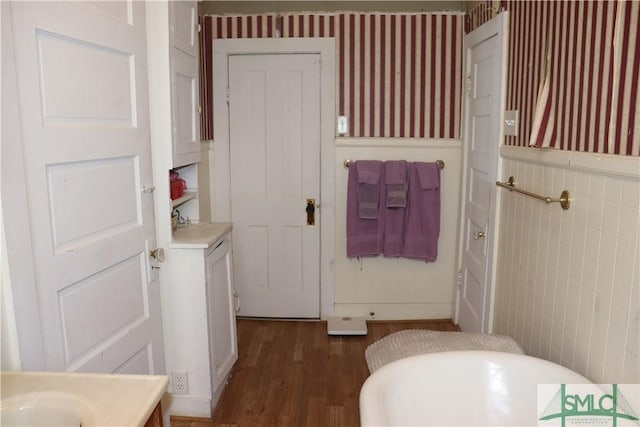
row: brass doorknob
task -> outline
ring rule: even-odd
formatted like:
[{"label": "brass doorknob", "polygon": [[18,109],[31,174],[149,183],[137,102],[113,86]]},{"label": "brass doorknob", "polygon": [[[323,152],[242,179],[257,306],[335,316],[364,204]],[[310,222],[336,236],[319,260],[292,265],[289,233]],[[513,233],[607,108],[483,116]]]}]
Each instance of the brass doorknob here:
[{"label": "brass doorknob", "polygon": [[155,259],[159,262],[163,262],[165,259],[165,253],[163,248],[155,248],[157,249],[150,250],[149,256]]},{"label": "brass doorknob", "polygon": [[473,235],[473,239],[476,240],[483,238],[486,236],[485,232],[484,232],[480,230],[476,230]]}]

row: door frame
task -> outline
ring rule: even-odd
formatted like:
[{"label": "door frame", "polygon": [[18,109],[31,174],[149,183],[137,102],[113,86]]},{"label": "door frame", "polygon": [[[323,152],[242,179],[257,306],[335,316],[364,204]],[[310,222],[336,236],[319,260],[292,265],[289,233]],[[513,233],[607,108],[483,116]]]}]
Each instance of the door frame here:
[{"label": "door frame", "polygon": [[[502,170],[502,161],[498,151],[504,140],[504,113],[506,105],[509,12],[504,10],[490,20],[463,37],[463,64],[464,80],[467,80],[467,50],[493,37],[498,37],[501,41],[502,48],[497,52],[497,59],[501,64],[501,74],[494,77],[498,80],[499,96],[499,101],[497,105],[498,133],[493,149],[496,161],[492,163],[493,169],[491,175],[497,180]],[[493,184],[491,187],[487,236],[487,276],[483,307],[482,332],[487,333],[492,333],[493,327],[495,288],[496,279],[495,274],[497,262],[497,244],[499,237],[500,210],[498,208],[500,201],[500,194]],[[458,325],[462,285],[462,268],[464,253],[464,245],[467,238],[465,231],[465,224],[468,170],[468,159],[466,147],[469,142],[470,117],[469,112],[469,97],[464,91],[462,103],[463,113],[462,140],[462,152],[461,189],[460,199],[457,265],[457,279],[454,321]]]},{"label": "door frame", "polygon": [[228,83],[228,58],[232,55],[273,54],[319,54],[321,63],[320,78],[320,144],[320,202],[318,207],[321,215],[320,244],[320,316],[322,320],[333,314],[334,304],[334,278],[332,265],[335,255],[335,102],[335,38],[311,38],[213,39],[213,83],[214,101],[214,117],[215,141],[213,157],[213,172],[211,176],[213,193],[211,209],[213,221],[231,221],[229,122],[229,113],[226,95]]},{"label": "door frame", "polygon": [[[0,269],[7,270],[2,272],[2,320],[7,322],[11,329],[14,320],[17,348],[10,348],[19,365],[13,368],[25,370],[46,370],[46,361],[44,356],[43,335],[38,307],[37,288],[35,273],[36,266],[33,254],[31,224],[24,218],[29,218],[29,207],[27,199],[27,182],[23,156],[24,144],[22,136],[17,81],[14,47],[12,15],[9,2],[1,2],[3,68],[2,77],[2,124],[1,171],[2,193],[0,223],[1,244],[4,245]],[[12,346],[12,342],[2,344]]]}]

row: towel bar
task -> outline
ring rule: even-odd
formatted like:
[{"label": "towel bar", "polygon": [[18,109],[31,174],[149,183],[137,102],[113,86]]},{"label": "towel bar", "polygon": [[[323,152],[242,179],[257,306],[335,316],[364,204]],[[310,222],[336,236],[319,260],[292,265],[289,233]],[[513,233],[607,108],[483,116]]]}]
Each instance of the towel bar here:
[{"label": "towel bar", "polygon": [[[355,162],[350,159],[346,159],[343,163],[345,168],[348,168]],[[445,167],[445,162],[442,160],[436,160],[435,163],[441,168],[439,169],[444,169]]]},{"label": "towel bar", "polygon": [[560,203],[563,210],[568,210],[570,206],[570,193],[566,190],[562,191],[560,198],[554,198],[546,196],[542,196],[522,189],[516,187],[515,177],[510,176],[507,182],[496,182],[496,185],[500,187],[505,188],[511,191],[515,191],[530,197],[543,201],[548,204],[556,202]]}]

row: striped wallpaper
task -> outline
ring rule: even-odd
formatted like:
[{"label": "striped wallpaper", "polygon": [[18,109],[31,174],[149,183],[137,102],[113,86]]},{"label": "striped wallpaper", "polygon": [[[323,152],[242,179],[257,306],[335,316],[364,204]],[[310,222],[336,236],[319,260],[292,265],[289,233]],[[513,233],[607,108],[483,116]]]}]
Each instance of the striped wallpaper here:
[{"label": "striped wallpaper", "polygon": [[[463,16],[446,14],[343,13],[335,14],[270,14],[233,16],[206,16],[204,28],[214,38],[309,37],[336,37],[336,114],[347,116],[350,123],[348,137],[395,137],[460,138]],[[212,123],[203,125],[203,139],[212,139]],[[212,112],[205,111],[205,121],[212,121]],[[211,100],[212,93],[204,96]]]},{"label": "striped wallpaper", "polygon": [[[640,156],[640,89],[639,85],[640,49],[640,2],[592,1],[587,2],[565,1],[507,1],[502,3],[510,13],[510,31],[508,60],[507,109],[519,110],[521,120],[518,137],[506,137],[506,144],[518,146],[533,144],[566,150],[636,156]],[[538,96],[545,97],[545,91],[540,91],[548,56],[548,102],[539,109],[541,128],[534,141],[530,141]]]}]

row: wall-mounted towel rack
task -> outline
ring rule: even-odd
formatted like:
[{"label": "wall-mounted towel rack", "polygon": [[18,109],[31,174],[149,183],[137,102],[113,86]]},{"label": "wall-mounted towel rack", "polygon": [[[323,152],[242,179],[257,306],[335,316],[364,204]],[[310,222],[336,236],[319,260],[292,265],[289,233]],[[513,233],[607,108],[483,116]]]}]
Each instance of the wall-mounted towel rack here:
[{"label": "wall-mounted towel rack", "polygon": [[[349,168],[355,161],[354,161],[350,159],[346,159],[343,163],[345,168]],[[441,168],[439,169],[444,169],[445,167],[445,162],[442,160],[436,160],[435,163]]]},{"label": "wall-mounted towel rack", "polygon": [[516,187],[515,177],[510,176],[507,182],[496,182],[497,186],[505,188],[511,191],[515,191],[530,197],[543,201],[548,204],[556,202],[560,203],[561,207],[565,210],[569,209],[571,200],[570,193],[566,190],[562,191],[560,198],[554,198],[546,196],[542,196],[522,189]]}]

